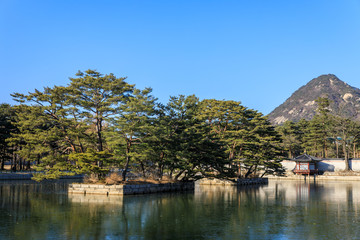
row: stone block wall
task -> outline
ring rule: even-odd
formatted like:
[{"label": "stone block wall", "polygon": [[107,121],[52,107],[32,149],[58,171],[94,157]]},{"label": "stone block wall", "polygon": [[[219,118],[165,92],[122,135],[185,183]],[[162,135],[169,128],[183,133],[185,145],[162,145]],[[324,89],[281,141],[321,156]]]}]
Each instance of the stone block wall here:
[{"label": "stone block wall", "polygon": [[262,184],[266,184],[268,183],[268,179],[266,178],[261,178],[243,179],[238,179],[235,183],[235,181],[226,180],[211,178],[204,178],[199,180],[196,182],[200,185],[219,185],[232,186],[247,185]]},{"label": "stone block wall", "polygon": [[180,191],[193,190],[194,188],[194,182],[189,182],[185,183],[178,183],[156,184],[144,184],[122,185],[115,185],[93,184],[70,184],[69,186],[68,193],[73,194],[88,194],[111,195],[125,195],[142,194],[162,192]]}]

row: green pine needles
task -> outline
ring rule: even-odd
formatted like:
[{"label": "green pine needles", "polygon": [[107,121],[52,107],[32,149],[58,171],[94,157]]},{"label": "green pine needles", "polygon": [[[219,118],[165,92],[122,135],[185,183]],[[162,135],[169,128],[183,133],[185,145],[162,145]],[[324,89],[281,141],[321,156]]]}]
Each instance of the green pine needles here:
[{"label": "green pine needles", "polygon": [[94,174],[101,178],[105,177],[110,171],[120,171],[122,176],[125,181],[129,176],[155,177],[161,179],[165,176],[174,180],[192,180],[203,177],[212,177],[229,178],[259,176],[267,174],[279,174],[283,172],[280,161],[284,152],[282,148],[280,135],[261,113],[243,106],[239,102],[208,99],[200,101],[195,95],[185,96],[181,95],[172,97],[166,105],[159,103],[153,95],[152,88],[138,89],[133,85],[126,82],[126,78],[118,78],[112,74],[104,75],[94,70],[76,73],[67,86],[45,87],[43,91],[36,90],[28,94],[13,93],[12,97],[20,103],[16,106],[2,105],[0,113],[0,124],[8,126],[9,131],[2,133],[0,146],[2,150],[2,164],[11,158],[16,170],[20,162],[25,166],[31,166],[38,171],[34,176],[34,180],[53,179],[66,175],[81,174]]}]

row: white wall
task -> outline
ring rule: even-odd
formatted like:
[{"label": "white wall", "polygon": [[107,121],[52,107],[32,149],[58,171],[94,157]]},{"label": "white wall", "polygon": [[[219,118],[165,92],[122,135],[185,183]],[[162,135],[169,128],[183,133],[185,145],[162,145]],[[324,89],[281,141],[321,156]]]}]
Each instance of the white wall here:
[{"label": "white wall", "polygon": [[360,171],[360,160],[358,159],[354,160],[351,160],[350,162],[350,166],[353,171]]},{"label": "white wall", "polygon": [[294,170],[294,169],[296,165],[297,164],[293,161],[285,160],[282,161],[282,166],[284,167],[286,171],[290,171]]},{"label": "white wall", "polygon": [[[341,159],[326,159],[317,163],[318,165],[318,170],[326,172],[326,171],[330,172],[341,171],[345,170],[345,161]],[[296,163],[293,161],[287,160],[285,160],[281,162],[286,171],[292,171],[295,167]],[[360,159],[355,159],[353,160],[349,160],[349,164],[351,169],[354,171],[360,171]]]},{"label": "white wall", "polygon": [[318,170],[321,171],[329,171],[327,172],[341,171],[345,170],[345,161],[343,160],[323,160],[320,162],[318,162]]}]

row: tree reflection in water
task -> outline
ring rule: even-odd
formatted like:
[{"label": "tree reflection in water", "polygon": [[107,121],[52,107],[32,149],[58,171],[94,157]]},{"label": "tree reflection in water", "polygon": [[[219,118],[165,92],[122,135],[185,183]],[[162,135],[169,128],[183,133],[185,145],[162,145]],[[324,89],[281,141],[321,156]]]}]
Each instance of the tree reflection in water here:
[{"label": "tree reflection in water", "polygon": [[14,182],[0,183],[0,239],[141,239],[313,239],[348,239],[360,237],[360,231],[357,227],[359,221],[360,183],[330,182],[302,182],[290,181],[274,182],[270,181],[269,185],[254,187],[240,187],[208,186],[196,187],[195,192],[158,194],[113,197],[88,195],[67,195],[67,182],[46,183]]}]

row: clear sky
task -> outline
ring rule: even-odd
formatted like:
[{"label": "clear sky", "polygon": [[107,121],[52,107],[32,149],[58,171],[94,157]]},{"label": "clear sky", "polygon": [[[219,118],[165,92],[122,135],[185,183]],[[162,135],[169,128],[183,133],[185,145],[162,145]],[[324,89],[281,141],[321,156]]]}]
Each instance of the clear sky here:
[{"label": "clear sky", "polygon": [[38,1],[0,0],[0,102],[13,103],[10,93],[16,92],[25,93],[48,86],[69,84],[68,77],[73,77],[78,70],[95,69],[103,73],[113,73],[119,77],[128,76],[127,81],[140,88],[153,87],[153,93],[161,102],[167,103],[169,96],[194,94],[201,99],[210,98],[241,101],[245,106],[267,114],[287,99],[297,89],[319,75],[332,73],[352,86],[360,87],[360,0],[354,0],[285,0],[281,1],[257,0],[250,1],[178,0],[131,0],[74,1],[66,0],[56,1],[50,0]]}]

